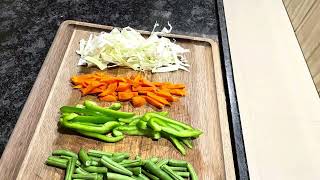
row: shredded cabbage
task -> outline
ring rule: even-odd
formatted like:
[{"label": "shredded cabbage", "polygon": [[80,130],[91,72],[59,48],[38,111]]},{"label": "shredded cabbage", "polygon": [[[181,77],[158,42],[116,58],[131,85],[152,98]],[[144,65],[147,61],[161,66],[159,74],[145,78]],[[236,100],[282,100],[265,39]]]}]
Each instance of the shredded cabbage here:
[{"label": "shredded cabbage", "polygon": [[166,72],[179,70],[180,69],[187,71],[189,66],[183,54],[190,51],[172,42],[168,38],[159,36],[171,32],[172,27],[168,22],[169,29],[165,28],[160,32],[153,32],[160,25],[156,23],[152,32],[148,38],[144,38],[139,32],[129,27],[123,28],[121,31],[116,28],[109,33],[101,32],[98,36],[91,34],[88,40],[80,39],[80,47],[77,53],[81,55],[78,65],[96,66],[101,70],[112,67],[119,66],[126,66],[138,71]]}]

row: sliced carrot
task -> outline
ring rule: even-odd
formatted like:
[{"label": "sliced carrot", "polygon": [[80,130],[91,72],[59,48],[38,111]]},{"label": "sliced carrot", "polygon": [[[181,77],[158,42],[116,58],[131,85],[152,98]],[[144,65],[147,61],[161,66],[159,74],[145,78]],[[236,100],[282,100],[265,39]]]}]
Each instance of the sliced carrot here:
[{"label": "sliced carrot", "polygon": [[155,86],[159,87],[163,85],[163,83],[161,82],[152,82]]},{"label": "sliced carrot", "polygon": [[97,96],[104,96],[109,95],[114,92],[115,92],[116,88],[117,90],[117,84],[119,83],[115,82],[110,84],[109,84],[106,90],[103,90],[102,93],[101,93]]},{"label": "sliced carrot", "polygon": [[138,91],[138,94],[143,95],[147,95],[147,92],[149,91]]},{"label": "sliced carrot", "polygon": [[105,101],[109,102],[113,102],[117,101],[117,97],[113,95],[106,95],[108,96],[104,96],[99,99]]},{"label": "sliced carrot", "polygon": [[134,93],[132,92],[118,92],[118,97],[119,101],[125,101],[129,100],[134,97]]},{"label": "sliced carrot", "polygon": [[125,82],[119,82],[118,86],[116,90],[116,91],[120,91],[121,92],[125,91],[130,88],[130,84]]},{"label": "sliced carrot", "polygon": [[154,87],[142,87],[140,86],[136,88],[138,92],[139,91],[148,91],[153,92],[157,89]]},{"label": "sliced carrot", "polygon": [[155,94],[151,92],[147,92],[147,96],[152,98],[162,103],[162,104],[169,105],[171,104],[164,98],[160,96],[158,96]]},{"label": "sliced carrot", "polygon": [[88,83],[88,86],[82,89],[81,90],[83,95],[86,95],[90,93],[90,91],[91,91],[95,88],[101,85],[100,83],[96,81],[92,81],[89,85]]},{"label": "sliced carrot", "polygon": [[185,89],[171,89],[170,92],[171,94],[179,96],[185,96],[186,94],[186,93]]},{"label": "sliced carrot", "polygon": [[170,92],[161,90],[157,90],[159,91],[155,91],[155,94],[164,98],[170,102],[173,102],[174,100],[174,96],[171,95]]},{"label": "sliced carrot", "polygon": [[142,86],[155,87],[155,85],[151,82],[145,79],[142,79],[142,83],[141,84]]},{"label": "sliced carrot", "polygon": [[95,89],[91,90],[89,94],[93,94],[100,93],[103,91],[101,88],[93,88]]},{"label": "sliced carrot", "polygon": [[140,74],[137,74],[134,78],[133,82],[133,86],[136,87],[140,85],[140,83],[139,85],[140,81],[142,78]]},{"label": "sliced carrot", "polygon": [[171,85],[167,85],[166,88],[171,89],[181,89],[185,88],[185,85],[183,84],[169,84]]},{"label": "sliced carrot", "polygon": [[160,109],[162,109],[164,106],[165,105],[160,102],[148,96],[144,96],[144,97],[148,103]]},{"label": "sliced carrot", "polygon": [[140,96],[136,96],[132,98],[132,103],[134,107],[140,107],[146,104],[146,99],[144,97]]}]

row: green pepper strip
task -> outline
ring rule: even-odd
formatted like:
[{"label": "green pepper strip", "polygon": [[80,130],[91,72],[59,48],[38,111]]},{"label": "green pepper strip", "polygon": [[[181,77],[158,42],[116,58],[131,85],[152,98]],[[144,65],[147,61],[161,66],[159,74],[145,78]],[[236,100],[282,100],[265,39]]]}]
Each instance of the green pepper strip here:
[{"label": "green pepper strip", "polygon": [[133,173],[121,165],[115,162],[111,159],[105,156],[104,155],[101,159],[101,163],[109,169],[113,171],[114,172],[115,172],[126,175],[131,176],[133,175]]},{"label": "green pepper strip", "polygon": [[185,180],[180,176],[178,175],[173,171],[166,165],[164,165],[160,168],[175,180]]},{"label": "green pepper strip", "polygon": [[76,158],[77,159],[78,159],[78,155],[75,153],[71,151],[65,150],[59,149],[61,150],[56,150],[52,152],[52,155],[58,155],[58,156],[62,155]]},{"label": "green pepper strip", "polygon": [[202,134],[202,132],[198,130],[187,130],[177,131],[169,127],[162,127],[162,131],[175,136],[178,137],[197,137]]},{"label": "green pepper strip", "polygon": [[116,128],[112,130],[112,134],[115,136],[123,136],[123,134],[120,130],[119,132]]},{"label": "green pepper strip", "polygon": [[111,109],[107,109],[99,106],[94,102],[87,100],[84,103],[84,104],[88,109],[96,111],[101,113],[102,114],[112,117],[117,118],[129,118],[134,116],[135,115],[134,113],[124,112],[116,111]]},{"label": "green pepper strip", "polygon": [[161,126],[156,123],[156,118],[152,118],[148,121],[147,125],[153,129],[154,131],[159,132],[160,132],[162,128],[161,127]]},{"label": "green pepper strip", "polygon": [[117,142],[123,139],[124,137],[125,136],[120,136],[114,137],[100,134],[96,133],[83,131],[79,130],[75,130],[79,133],[85,136],[94,138],[99,139],[103,141],[112,143]]},{"label": "green pepper strip", "polygon": [[107,175],[107,179],[110,180],[135,180],[135,179],[128,176],[123,175],[119,174],[113,173],[108,172]]},{"label": "green pepper strip", "polygon": [[172,178],[160,168],[152,162],[150,161],[146,161],[145,165],[144,166],[148,171],[155,175],[162,180],[172,180]]},{"label": "green pepper strip", "polygon": [[108,107],[109,108],[107,109],[118,110],[122,107],[121,103],[113,103],[112,105]]},{"label": "green pepper strip", "polygon": [[181,153],[181,154],[186,155],[186,151],[182,143],[176,138],[172,136],[169,136],[170,140],[174,145]]},{"label": "green pepper strip", "polygon": [[116,119],[116,118],[104,116],[98,115],[100,116],[78,116],[72,119],[71,121],[74,122],[84,122],[88,123],[103,124],[110,121],[115,121]]},{"label": "green pepper strip", "polygon": [[66,171],[65,180],[72,180],[72,174],[74,173],[76,161],[76,158],[70,158],[72,159],[68,161],[67,167]]},{"label": "green pepper strip", "polygon": [[193,167],[190,163],[187,163],[187,167],[189,172],[190,172],[191,180],[198,180],[198,177]]},{"label": "green pepper strip", "polygon": [[61,112],[64,113],[78,113],[84,115],[88,115],[95,116],[100,115],[102,114],[88,109],[79,108],[70,106],[62,106],[60,109]]},{"label": "green pepper strip", "polygon": [[119,123],[115,121],[111,121],[104,124],[103,126],[99,127],[85,125],[77,123],[71,123],[62,119],[60,119],[60,122],[64,127],[76,130],[91,132],[102,134],[106,134],[107,133],[119,125]]},{"label": "green pepper strip", "polygon": [[137,118],[132,121],[127,125],[131,126],[136,126],[136,125],[141,119],[141,117],[140,117],[138,118]]},{"label": "green pepper strip", "polygon": [[91,164],[91,160],[86,151],[82,148],[81,148],[79,152],[79,158],[84,165],[86,166],[90,166]]},{"label": "green pepper strip", "polygon": [[84,167],[83,169],[88,172],[92,173],[96,173],[105,174],[109,171],[108,170],[106,167],[102,167],[88,166],[89,167]]},{"label": "green pepper strip", "polygon": [[156,113],[148,112],[150,113],[146,113],[144,116],[144,118],[148,121],[150,118],[155,117],[160,119],[164,121],[165,122],[166,122],[178,125],[186,129],[192,130],[193,128],[191,126],[181,122],[174,120],[164,116],[160,115]]}]

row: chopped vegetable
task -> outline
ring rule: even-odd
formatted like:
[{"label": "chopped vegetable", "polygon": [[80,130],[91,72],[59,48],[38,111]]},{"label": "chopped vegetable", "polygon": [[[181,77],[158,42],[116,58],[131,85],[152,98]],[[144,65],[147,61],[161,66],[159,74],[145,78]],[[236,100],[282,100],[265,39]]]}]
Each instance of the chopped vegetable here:
[{"label": "chopped vegetable", "polygon": [[[172,42],[167,37],[159,36],[170,32],[172,29],[160,32],[153,32],[148,38],[144,38],[139,32],[129,27],[125,27],[121,31],[115,27],[110,33],[101,32],[98,36],[91,34],[88,40],[80,39],[80,48],[76,51],[81,57],[79,60],[78,65],[86,65],[90,66],[94,65],[101,69],[101,70],[117,66],[125,66],[133,69],[137,71],[165,72],[174,71],[181,69],[187,71],[189,66],[184,55],[188,50]],[[170,27],[172,26],[168,23]]]},{"label": "chopped vegetable", "polygon": [[[166,106],[170,106],[172,102],[177,101],[177,98],[186,95],[185,84],[174,84],[167,82],[151,82],[144,78],[139,74],[128,77],[117,77],[100,72],[96,72],[89,74],[84,74],[72,77],[71,80],[74,85],[73,88],[78,89],[82,92],[82,95],[88,95],[90,94],[99,96],[100,100],[109,102],[122,101],[131,101],[134,107],[139,107],[143,106],[147,102],[152,105],[160,109]],[[138,95],[143,95],[137,98]]]}]

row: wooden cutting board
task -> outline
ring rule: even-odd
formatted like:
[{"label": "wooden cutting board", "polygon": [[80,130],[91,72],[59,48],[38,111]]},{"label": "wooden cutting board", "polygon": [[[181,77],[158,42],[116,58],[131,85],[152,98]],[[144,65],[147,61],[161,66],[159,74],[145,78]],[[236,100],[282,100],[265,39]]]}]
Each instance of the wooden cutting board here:
[{"label": "wooden cutting board", "polygon": [[[45,74],[42,69],[35,85],[40,86],[33,89],[1,160],[0,167],[0,178],[11,179],[63,179],[64,172],[55,168],[47,166],[43,163],[53,150],[62,148],[77,151],[82,147],[115,152],[129,152],[133,156],[140,154],[143,158],[154,156],[187,160],[193,164],[198,174],[200,179],[235,179],[235,174],[230,139],[228,122],[218,46],[213,40],[172,34],[167,36],[175,39],[179,45],[190,50],[187,56],[190,65],[190,72],[180,71],[166,73],[144,74],[150,81],[166,81],[186,84],[188,94],[170,107],[163,109],[170,112],[170,117],[190,124],[194,127],[203,130],[204,134],[194,141],[194,148],[188,151],[186,156],[182,156],[166,138],[155,142],[148,138],[129,136],[117,143],[106,143],[81,136],[58,128],[59,108],[64,105],[74,105],[82,102],[87,98],[98,102],[102,105],[109,105],[108,103],[100,102],[94,97],[81,97],[80,91],[72,89],[70,82],[70,77],[77,74],[97,71],[97,68],[86,68],[77,66],[78,56],[75,52],[79,47],[79,39],[87,39],[90,34],[113,30],[113,27],[73,21],[66,21],[61,25],[44,65],[51,70],[45,73],[56,74],[53,83],[47,82],[51,80],[40,77]],[[146,112],[156,110],[149,106],[134,108],[128,103],[123,103],[123,110],[142,114]],[[106,72],[115,75],[123,76],[134,73],[132,69],[122,68],[115,68]],[[41,95],[41,86],[46,89],[50,89],[47,96],[45,92]],[[28,122],[35,125],[31,129],[25,130]],[[31,141],[19,145],[23,138]],[[149,32],[140,31],[145,35]]]}]

